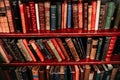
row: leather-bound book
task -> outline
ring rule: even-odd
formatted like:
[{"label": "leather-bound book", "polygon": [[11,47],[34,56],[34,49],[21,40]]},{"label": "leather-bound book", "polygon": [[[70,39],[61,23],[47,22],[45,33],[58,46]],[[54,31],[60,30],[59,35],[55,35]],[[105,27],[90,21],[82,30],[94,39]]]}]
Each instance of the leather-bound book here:
[{"label": "leather-bound book", "polygon": [[79,75],[80,73],[78,65],[74,65],[75,71],[75,80],[79,80]]},{"label": "leather-bound book", "polygon": [[91,69],[91,66],[89,65],[85,65],[85,71],[84,76],[84,80],[89,80],[90,73]]},{"label": "leather-bound book", "polygon": [[66,38],[65,40],[72,54],[72,56],[73,56],[75,61],[79,61],[80,59],[77,52],[73,42],[71,38]]},{"label": "leather-bound book", "polygon": [[86,54],[86,58],[90,58],[90,55],[92,43],[92,38],[88,37],[87,40],[87,45]]},{"label": "leather-bound book", "polygon": [[46,80],[45,70],[45,66],[40,66],[38,73],[39,75],[39,79],[42,80]]},{"label": "leather-bound book", "polygon": [[50,80],[50,72],[51,66],[49,65],[47,65],[45,70],[46,72],[45,71],[46,75],[46,79],[49,80]]},{"label": "leather-bound book", "polygon": [[39,76],[39,70],[40,66],[33,66],[32,71],[33,80],[39,80],[40,79]]}]

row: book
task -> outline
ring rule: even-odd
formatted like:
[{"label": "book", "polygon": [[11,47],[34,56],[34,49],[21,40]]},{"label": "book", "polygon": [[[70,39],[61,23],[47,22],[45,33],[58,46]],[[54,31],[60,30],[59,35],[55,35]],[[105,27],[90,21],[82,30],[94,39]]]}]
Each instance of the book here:
[{"label": "book", "polygon": [[108,9],[105,21],[105,30],[108,29],[110,29],[111,19],[115,10],[115,3],[113,2],[108,2]]},{"label": "book", "polygon": [[47,65],[45,70],[46,74],[46,79],[49,80],[50,80],[50,75],[49,75],[51,67],[50,65]]},{"label": "book", "polygon": [[119,46],[120,42],[120,37],[117,37],[117,39],[114,47],[113,54],[114,55],[118,55],[120,52],[120,47],[119,49],[120,44]]},{"label": "book", "polygon": [[45,13],[46,15],[45,10],[44,2],[43,1],[39,1],[38,4],[39,9],[38,7],[39,11],[39,15],[40,25],[40,30],[46,30],[45,23]]},{"label": "book", "polygon": [[97,4],[96,11],[96,17],[95,26],[95,30],[98,30],[99,21],[100,13],[101,4],[101,0],[97,0]]},{"label": "book", "polygon": [[39,79],[44,80],[46,79],[45,70],[45,66],[40,66],[39,71],[38,69]]},{"label": "book", "polygon": [[78,2],[78,28],[81,30],[83,30],[84,26],[83,28],[83,6],[84,8],[83,1],[81,0],[79,1]]},{"label": "book", "polygon": [[63,60],[65,60],[65,57],[61,49],[60,48],[60,47],[57,42],[55,38],[52,38],[51,40],[56,49],[58,53],[62,59]]},{"label": "book", "polygon": [[63,80],[66,78],[64,77],[68,74],[65,74],[65,67],[67,66],[60,66],[60,79]]},{"label": "book", "polygon": [[67,5],[67,0],[64,0],[62,3],[62,28],[60,29],[67,29],[66,25],[67,27],[67,13],[68,7],[67,9],[68,3]]},{"label": "book", "polygon": [[90,70],[91,69],[90,65],[85,65],[85,70],[84,77],[85,75],[84,80],[89,80]]},{"label": "book", "polygon": [[74,65],[75,71],[75,80],[79,80],[79,73],[80,75],[79,67],[76,65]]},{"label": "book", "polygon": [[60,66],[55,66],[53,75],[53,79],[56,80],[60,79]]},{"label": "book", "polygon": [[92,7],[92,11],[91,22],[91,30],[95,30],[95,26],[96,18],[96,12],[97,8],[98,4],[97,6],[97,1],[92,1],[91,3]]},{"label": "book", "polygon": [[107,53],[106,54],[105,61],[110,61],[114,47],[117,39],[117,37],[113,37],[115,36],[111,37],[108,47]]},{"label": "book", "polygon": [[36,19],[35,6],[35,2],[31,0],[29,2],[30,12],[32,24],[33,30],[33,32],[37,32],[37,23]]},{"label": "book", "polygon": [[92,60],[94,60],[96,56],[97,47],[98,43],[98,39],[92,39],[91,49],[90,58]]},{"label": "book", "polygon": [[73,28],[78,29],[78,4],[77,0],[72,0],[72,20],[73,18],[72,22]]},{"label": "book", "polygon": [[50,80],[54,80],[54,72],[55,66],[51,66],[49,74],[50,76]]},{"label": "book", "polygon": [[88,5],[88,31],[92,30],[92,25],[91,27],[92,23],[91,25],[92,19],[92,8],[93,6],[92,5]]},{"label": "book", "polygon": [[79,65],[80,74],[78,75],[80,76],[79,79],[82,80],[84,79],[84,71],[81,65]]},{"label": "book", "polygon": [[40,17],[39,11],[39,7],[38,0],[33,1],[35,2],[35,13],[36,19],[37,31],[40,31],[40,19],[39,15]]},{"label": "book", "polygon": [[10,31],[11,33],[15,32],[14,24],[12,11],[11,6],[10,0],[4,0],[4,2],[6,9],[6,13],[9,26]]},{"label": "book", "polygon": [[58,44],[64,55],[67,60],[70,60],[70,58],[65,48],[61,39],[60,38],[56,38],[56,40]]},{"label": "book", "polygon": [[67,3],[68,4],[67,7],[67,29],[71,28],[72,26],[72,20],[71,22],[72,14],[72,4],[71,0],[68,0]]},{"label": "book", "polygon": [[30,44],[37,54],[41,62],[43,62],[45,59],[41,51],[36,44],[35,40],[31,39],[29,42]]},{"label": "book", "polygon": [[51,5],[50,1],[46,1],[44,2],[45,12],[45,30],[50,30],[50,3]]},{"label": "book", "polygon": [[73,42],[71,38],[65,38],[65,40],[69,48],[71,53],[74,58],[75,61],[79,61],[80,59],[77,52]]},{"label": "book", "polygon": [[102,79],[105,80],[107,79],[109,72],[108,74],[108,69],[105,64],[102,64],[102,65],[104,69],[104,73]]},{"label": "book", "polygon": [[52,41],[51,40],[50,38],[48,41],[47,39],[47,43],[51,49],[58,61],[61,62],[62,60],[61,56],[60,55],[56,49]]},{"label": "book", "polygon": [[40,66],[33,66],[32,71],[33,80],[39,80],[39,70]]},{"label": "book", "polygon": [[90,58],[90,55],[92,43],[92,38],[88,37],[87,39],[87,43],[86,47],[87,45],[86,52],[86,58]]}]

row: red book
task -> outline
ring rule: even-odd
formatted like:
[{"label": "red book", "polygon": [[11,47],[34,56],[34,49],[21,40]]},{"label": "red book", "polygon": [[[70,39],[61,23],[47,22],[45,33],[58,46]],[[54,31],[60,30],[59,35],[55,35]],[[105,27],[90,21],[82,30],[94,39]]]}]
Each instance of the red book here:
[{"label": "red book", "polygon": [[51,40],[55,47],[57,51],[63,60],[65,60],[65,57],[61,49],[60,48],[60,47],[55,39],[56,38],[52,38]]},{"label": "red book", "polygon": [[40,24],[40,30],[45,30],[45,14],[44,3],[43,2],[39,2],[38,6],[39,4],[39,13],[40,15],[39,14]]},{"label": "red book", "polygon": [[78,2],[78,27],[81,31],[83,27],[83,6],[82,2]]},{"label": "red book", "polygon": [[115,43],[117,39],[118,38],[114,36],[112,37],[111,38],[108,49],[106,55],[105,59],[106,61],[110,61],[112,54],[115,44]]},{"label": "red book", "polygon": [[21,3],[20,1],[19,5],[21,18],[22,24],[23,33],[27,33],[27,25],[28,27],[27,23],[26,12],[26,4],[25,3]]},{"label": "red book", "polygon": [[32,22],[33,32],[37,32],[37,25],[36,18],[35,7],[35,3],[33,1],[29,1],[30,13]]},{"label": "red book", "polygon": [[95,26],[96,18],[96,14],[97,2],[96,1],[92,1],[92,12],[91,25],[91,30],[95,30]]}]

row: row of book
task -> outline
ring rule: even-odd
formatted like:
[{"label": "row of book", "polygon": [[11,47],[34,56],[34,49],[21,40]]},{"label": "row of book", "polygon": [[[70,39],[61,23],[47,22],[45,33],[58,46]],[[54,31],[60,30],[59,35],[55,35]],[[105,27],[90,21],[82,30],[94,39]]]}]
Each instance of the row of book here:
[{"label": "row of book", "polygon": [[119,48],[120,42],[120,38],[118,37],[114,37],[114,36],[112,37],[76,37],[68,38],[70,37],[64,38],[45,38],[37,39],[39,38],[33,39],[0,39],[0,61],[3,62],[9,63],[13,61],[18,61],[23,62],[27,61],[34,62],[38,61],[43,62],[46,60],[55,60],[59,62],[66,60],[67,61],[72,60],[76,61],[80,61],[82,59],[88,59],[95,60],[110,61],[112,55],[115,54],[120,54],[120,46]]},{"label": "row of book", "polygon": [[81,65],[65,66],[31,66],[25,67],[27,66],[22,67],[24,66],[18,67],[8,67],[0,68],[0,80],[119,80],[120,78],[120,65],[113,64],[115,65],[107,64],[103,64],[101,65]]},{"label": "row of book", "polygon": [[51,31],[68,29],[72,28],[76,29],[92,31],[90,30],[100,30],[115,29],[119,29],[120,15],[119,17],[120,9],[120,1],[118,0],[76,0],[67,0],[55,1],[53,0],[49,1],[31,0],[0,0],[0,9],[0,32],[7,33],[18,32],[27,33],[32,32],[47,31]]}]

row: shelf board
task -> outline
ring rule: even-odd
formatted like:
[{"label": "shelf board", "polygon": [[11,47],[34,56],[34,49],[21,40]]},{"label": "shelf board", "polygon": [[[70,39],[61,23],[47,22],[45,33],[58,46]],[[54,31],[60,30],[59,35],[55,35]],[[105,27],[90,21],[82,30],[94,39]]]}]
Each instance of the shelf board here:
[{"label": "shelf board", "polygon": [[62,33],[58,32],[45,32],[47,33],[44,32],[42,33],[25,33],[27,34],[19,33],[0,33],[0,37],[3,38],[28,38],[41,37],[75,37],[82,36],[80,37],[84,36],[82,37],[89,36],[120,36],[120,32],[60,32]]},{"label": "shelf board", "polygon": [[99,64],[97,65],[102,64],[120,64],[120,61],[101,61],[93,60],[95,61],[88,60],[84,59],[86,60],[81,60],[77,62],[73,61],[65,61],[59,62],[55,61],[51,60],[53,61],[49,60],[42,62],[27,62],[23,63],[19,62],[9,63],[10,64],[6,63],[0,63],[0,66],[32,66],[39,65],[43,66],[50,65],[90,65],[97,64],[95,65]]}]

